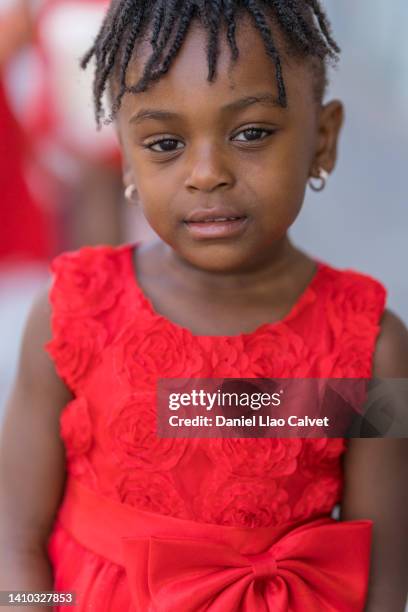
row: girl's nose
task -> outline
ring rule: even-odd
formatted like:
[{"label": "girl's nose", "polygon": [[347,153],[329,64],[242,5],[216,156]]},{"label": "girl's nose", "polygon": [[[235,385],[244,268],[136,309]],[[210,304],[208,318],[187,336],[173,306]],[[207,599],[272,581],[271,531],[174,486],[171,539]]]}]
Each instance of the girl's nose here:
[{"label": "girl's nose", "polygon": [[202,150],[190,159],[190,165],[188,175],[184,186],[191,191],[195,190],[207,192],[211,192],[218,188],[222,188],[226,189],[233,186],[235,182],[234,175],[229,167],[223,154],[214,147],[209,151],[203,152]]}]

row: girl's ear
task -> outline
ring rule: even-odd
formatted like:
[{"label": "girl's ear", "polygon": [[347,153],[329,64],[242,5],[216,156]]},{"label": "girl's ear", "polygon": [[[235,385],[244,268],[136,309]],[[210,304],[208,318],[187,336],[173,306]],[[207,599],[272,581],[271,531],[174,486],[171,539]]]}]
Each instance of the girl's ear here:
[{"label": "girl's ear", "polygon": [[129,165],[125,156],[123,156],[122,168],[123,182],[125,186],[125,198],[132,204],[139,204],[139,197],[138,192],[132,170]]},{"label": "girl's ear", "polygon": [[132,172],[129,162],[128,163],[126,148],[124,147],[121,135],[121,132],[119,128],[119,122],[115,119],[115,129],[118,140],[122,154],[122,174],[123,182],[126,188],[131,185],[135,186],[135,179]]},{"label": "girl's ear", "polygon": [[134,185],[135,187],[135,182],[131,168],[124,156],[122,163],[122,172],[123,182],[125,186],[125,187],[129,187],[130,185]]},{"label": "girl's ear", "polygon": [[[323,106],[321,110],[319,120],[317,145],[313,162],[314,169],[321,167],[324,168],[327,172],[331,173],[335,166],[337,159],[337,150],[340,133],[344,122],[344,107],[340,100],[333,100]],[[314,177],[316,170],[312,170]]]},{"label": "girl's ear", "polygon": [[122,154],[122,175],[123,181],[125,188],[125,196],[127,200],[132,203],[138,203],[139,197],[136,185],[136,181],[130,164],[128,160],[126,148],[123,144],[123,141],[121,136],[121,132],[119,128],[119,122],[115,119],[115,128],[117,136],[120,146]]}]

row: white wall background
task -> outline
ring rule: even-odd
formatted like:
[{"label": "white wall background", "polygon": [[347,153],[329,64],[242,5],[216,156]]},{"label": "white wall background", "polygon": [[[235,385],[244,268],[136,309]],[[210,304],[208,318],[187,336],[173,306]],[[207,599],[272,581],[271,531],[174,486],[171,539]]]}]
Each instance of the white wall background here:
[{"label": "white wall background", "polygon": [[336,71],[331,71],[331,86],[326,100],[337,98],[342,100],[345,106],[346,118],[340,141],[338,163],[324,191],[315,193],[308,189],[303,211],[291,231],[293,239],[311,253],[339,267],[350,267],[371,274],[383,282],[389,291],[388,304],[408,325],[408,203],[406,183],[408,168],[408,38],[406,34],[408,23],[408,3],[402,0],[386,3],[381,0],[322,0],[332,24],[334,37],[342,49],[341,59]]}]

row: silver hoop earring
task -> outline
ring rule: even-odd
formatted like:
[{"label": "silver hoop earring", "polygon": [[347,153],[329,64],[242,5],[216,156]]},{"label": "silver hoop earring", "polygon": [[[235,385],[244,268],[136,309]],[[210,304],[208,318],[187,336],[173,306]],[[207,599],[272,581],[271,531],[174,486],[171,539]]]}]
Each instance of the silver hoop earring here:
[{"label": "silver hoop earring", "polygon": [[130,184],[132,185],[127,186],[124,193],[126,199],[130,202],[135,204],[137,201],[134,197],[134,195],[137,191],[136,187],[134,184]]},{"label": "silver hoop earring", "polygon": [[325,187],[326,186],[326,182],[329,176],[329,174],[325,169],[321,168],[319,170],[319,178],[316,180],[320,180],[320,183],[316,185],[313,182],[314,177],[310,177],[308,183],[311,189],[317,192],[318,192],[322,191]]}]

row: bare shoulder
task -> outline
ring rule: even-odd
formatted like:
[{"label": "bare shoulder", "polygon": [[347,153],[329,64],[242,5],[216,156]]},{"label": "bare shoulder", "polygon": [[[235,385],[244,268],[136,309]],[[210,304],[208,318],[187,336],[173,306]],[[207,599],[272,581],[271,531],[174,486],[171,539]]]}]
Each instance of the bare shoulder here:
[{"label": "bare shoulder", "polygon": [[379,334],[374,355],[373,370],[373,375],[377,377],[388,377],[403,378],[408,377],[408,329],[400,317],[390,310],[386,309],[382,317],[380,333]]},{"label": "bare shoulder", "polygon": [[52,339],[51,318],[52,312],[49,297],[52,281],[49,281],[37,294],[32,303],[25,326],[20,349],[18,366],[16,376],[15,385],[35,385],[41,380],[42,384],[53,394],[54,398],[61,397],[61,401],[65,402],[72,397],[72,393],[58,375],[53,362],[43,346]]}]

